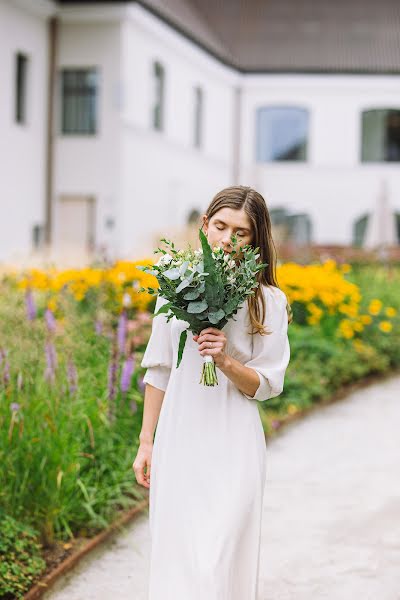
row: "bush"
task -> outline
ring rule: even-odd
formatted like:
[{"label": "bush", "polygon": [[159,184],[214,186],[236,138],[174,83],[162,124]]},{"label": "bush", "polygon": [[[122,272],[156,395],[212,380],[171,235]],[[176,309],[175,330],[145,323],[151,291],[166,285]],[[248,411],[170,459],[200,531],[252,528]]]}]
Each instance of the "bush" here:
[{"label": "bush", "polygon": [[46,563],[41,557],[41,545],[38,541],[38,532],[30,526],[23,524],[2,512],[0,514],[0,598],[3,600],[12,600],[22,598],[34,581],[42,572],[46,568]]}]

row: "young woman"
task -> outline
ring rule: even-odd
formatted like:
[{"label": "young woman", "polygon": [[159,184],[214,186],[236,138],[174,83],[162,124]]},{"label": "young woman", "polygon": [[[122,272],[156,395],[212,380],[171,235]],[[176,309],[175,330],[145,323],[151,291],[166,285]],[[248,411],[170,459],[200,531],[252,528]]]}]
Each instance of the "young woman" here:
[{"label": "young woman", "polygon": [[[232,254],[231,235],[236,233],[240,245],[249,244],[260,248],[260,260],[269,265],[258,274],[259,287],[221,331],[214,327],[205,328],[197,337],[189,333],[180,367],[176,369],[179,335],[188,324],[174,317],[168,322],[163,314],[153,318],[152,331],[141,365],[146,368],[144,409],[139,448],[133,466],[138,483],[149,489],[149,518],[151,541],[149,600],[257,600],[263,494],[266,478],[266,443],[257,403],[279,395],[283,389],[285,371],[289,362],[290,350],[287,332],[291,312],[285,294],[278,288],[275,275],[276,255],[271,233],[271,222],[265,201],[261,195],[249,187],[239,186],[223,189],[214,197],[203,217],[203,228],[211,247],[218,246]],[[203,355],[212,355],[217,367],[218,385],[211,387],[200,384]],[[166,300],[158,295],[155,313]]]}]

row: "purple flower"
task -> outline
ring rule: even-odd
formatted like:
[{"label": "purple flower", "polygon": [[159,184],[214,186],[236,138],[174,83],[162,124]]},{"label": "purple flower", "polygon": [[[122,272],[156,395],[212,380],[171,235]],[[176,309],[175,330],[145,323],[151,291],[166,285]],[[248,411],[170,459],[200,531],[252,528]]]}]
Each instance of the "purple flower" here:
[{"label": "purple flower", "polygon": [[77,390],[77,386],[78,380],[77,371],[74,363],[71,358],[70,360],[69,358],[67,365],[67,376],[69,387],[69,391],[71,395],[74,395]]},{"label": "purple flower", "polygon": [[274,429],[278,429],[280,427],[281,423],[279,420],[273,419],[271,422],[271,427]]},{"label": "purple flower", "polygon": [[103,330],[103,325],[102,323],[98,318],[95,322],[95,331],[97,335],[101,335],[101,334]]},{"label": "purple flower", "polygon": [[48,340],[46,343],[45,348],[46,362],[45,379],[53,383],[55,380],[55,373],[57,365],[57,356],[56,351],[54,345],[52,341]]},{"label": "purple flower", "polygon": [[28,320],[34,320],[36,316],[36,308],[33,296],[32,290],[29,288],[27,288],[25,296],[25,300],[27,315]]},{"label": "purple flower", "polygon": [[48,307],[45,312],[45,318],[47,327],[50,332],[55,332],[56,328],[56,321],[53,312]]},{"label": "purple flower", "polygon": [[108,396],[109,400],[114,400],[117,392],[117,388],[116,386],[117,382],[118,360],[118,353],[114,345],[109,365],[108,372]]},{"label": "purple flower", "polygon": [[3,383],[6,388],[9,385],[10,381],[10,368],[9,361],[6,359],[5,358],[3,373]]},{"label": "purple flower", "polygon": [[135,366],[135,360],[133,355],[130,355],[124,362],[122,369],[121,375],[121,379],[120,383],[121,391],[123,394],[127,393],[131,385],[131,381]]},{"label": "purple flower", "polygon": [[118,349],[121,354],[125,353],[126,336],[127,330],[127,317],[126,312],[127,311],[123,310],[120,315],[118,323],[117,333],[117,337]]},{"label": "purple flower", "polygon": [[10,405],[10,408],[12,412],[17,412],[20,408],[20,404],[16,402],[12,402]]},{"label": "purple flower", "polygon": [[132,413],[136,413],[137,411],[137,404],[135,400],[132,400],[130,403],[130,409]]}]

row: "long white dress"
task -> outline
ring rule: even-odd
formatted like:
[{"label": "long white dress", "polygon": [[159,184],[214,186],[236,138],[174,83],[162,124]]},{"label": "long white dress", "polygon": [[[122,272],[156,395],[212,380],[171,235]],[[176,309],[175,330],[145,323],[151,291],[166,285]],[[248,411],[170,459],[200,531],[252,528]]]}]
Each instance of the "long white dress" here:
[{"label": "long white dress", "polygon": [[[247,300],[223,329],[227,338],[226,353],[258,373],[260,385],[253,397],[243,394],[222,371],[217,368],[218,385],[208,387],[200,383],[203,361],[192,333],[188,334],[181,364],[176,368],[180,332],[189,324],[173,317],[168,323],[164,314],[153,317],[152,332],[140,366],[147,368],[143,381],[165,392],[154,439],[149,494],[149,521],[151,540],[149,591],[148,600],[257,600],[263,494],[266,478],[266,443],[257,403],[279,395],[283,389],[285,371],[289,362],[290,350],[287,333],[288,323],[285,293],[276,287],[261,285],[266,299],[266,317],[264,323],[272,333],[265,336],[247,334],[250,326]],[[154,313],[167,300],[158,295]]]}]

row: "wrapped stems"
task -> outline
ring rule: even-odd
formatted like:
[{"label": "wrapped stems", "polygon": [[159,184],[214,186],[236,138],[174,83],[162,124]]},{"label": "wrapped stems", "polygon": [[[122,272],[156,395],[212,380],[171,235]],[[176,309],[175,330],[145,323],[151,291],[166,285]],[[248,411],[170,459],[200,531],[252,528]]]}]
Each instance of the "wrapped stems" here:
[{"label": "wrapped stems", "polygon": [[218,385],[218,380],[217,376],[216,367],[213,357],[210,355],[203,356],[203,367],[200,382],[205,385],[210,386]]}]

